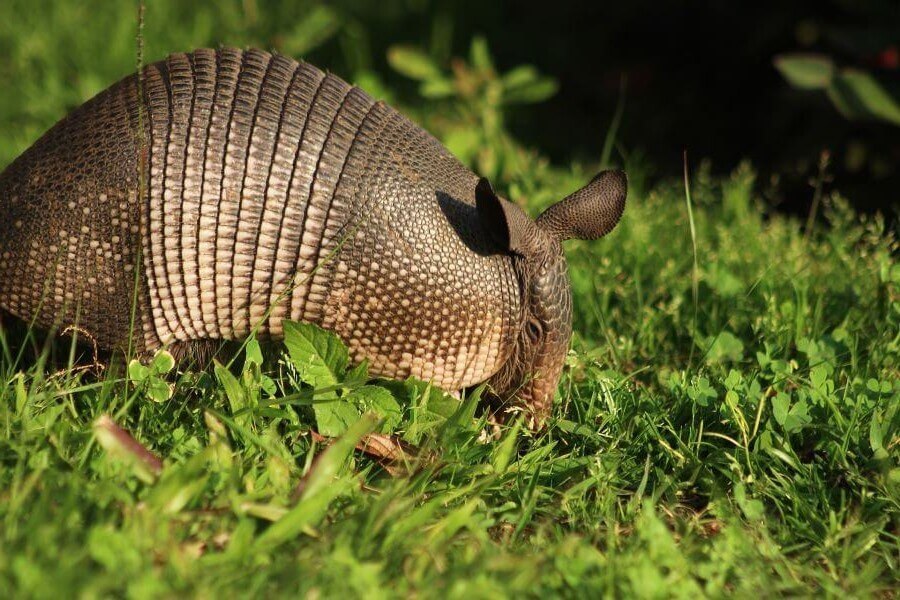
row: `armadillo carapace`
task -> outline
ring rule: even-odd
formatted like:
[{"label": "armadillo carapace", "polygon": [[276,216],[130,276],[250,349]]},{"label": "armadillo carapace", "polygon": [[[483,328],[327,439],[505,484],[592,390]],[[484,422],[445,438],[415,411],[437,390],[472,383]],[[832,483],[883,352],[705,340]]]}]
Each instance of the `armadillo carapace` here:
[{"label": "armadillo carapace", "polygon": [[340,335],[356,360],[368,359],[372,373],[388,377],[418,376],[451,390],[487,381],[502,398],[516,398],[537,423],[547,415],[571,334],[571,300],[561,240],[598,238],[614,228],[624,208],[626,182],[622,172],[605,172],[534,220],[455,159],[436,139],[388,106],[347,83],[308,64],[257,50],[206,49],[172,56],[118,82],[65,117],[0,174],[0,308],[47,328],[76,324],[107,349],[134,347],[145,353],[167,346],[182,354],[208,344],[249,336],[279,339],[286,319],[313,322]]}]

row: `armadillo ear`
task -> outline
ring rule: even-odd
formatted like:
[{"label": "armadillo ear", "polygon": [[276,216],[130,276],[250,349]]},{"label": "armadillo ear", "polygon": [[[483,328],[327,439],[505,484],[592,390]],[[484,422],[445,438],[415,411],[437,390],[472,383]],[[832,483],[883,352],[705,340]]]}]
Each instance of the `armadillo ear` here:
[{"label": "armadillo ear", "polygon": [[504,250],[522,255],[528,255],[533,248],[536,237],[539,233],[534,221],[517,205],[496,195],[488,179],[482,177],[478,183],[475,192],[476,206],[481,224],[487,234]]},{"label": "armadillo ear", "polygon": [[603,171],[597,175],[585,186],[549,208],[538,217],[536,225],[560,241],[571,239],[594,240],[606,235],[615,227],[624,211],[627,189],[627,177],[623,171]]}]

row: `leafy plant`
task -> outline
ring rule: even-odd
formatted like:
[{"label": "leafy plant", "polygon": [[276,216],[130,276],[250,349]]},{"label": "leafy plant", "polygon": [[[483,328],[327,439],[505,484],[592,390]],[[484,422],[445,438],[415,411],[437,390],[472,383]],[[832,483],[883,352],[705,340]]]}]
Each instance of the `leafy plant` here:
[{"label": "leafy plant", "polygon": [[323,435],[335,437],[344,434],[352,424],[358,421],[364,412],[371,411],[383,420],[381,431],[388,433],[400,422],[401,408],[394,396],[385,388],[365,383],[368,378],[367,364],[364,362],[350,369],[348,349],[335,334],[308,323],[288,322],[284,325],[285,343],[291,363],[300,381],[313,387],[317,391],[313,407],[319,432]]},{"label": "leafy plant", "polygon": [[432,114],[441,115],[440,119],[429,120],[429,126],[442,135],[443,141],[455,155],[487,176],[506,176],[521,169],[522,151],[504,129],[504,110],[513,105],[542,102],[557,92],[557,84],[553,79],[542,75],[532,65],[520,65],[504,73],[498,73],[484,38],[476,37],[471,42],[468,61],[458,58],[452,60],[448,69],[442,68],[437,61],[422,50],[411,46],[393,46],[387,51],[388,62],[395,70],[419,83],[419,94],[433,101],[443,100],[451,111],[437,110]]},{"label": "leafy plant", "polygon": [[838,110],[849,119],[877,119],[900,126],[900,99],[887,91],[872,74],[856,68],[838,68],[828,56],[816,54],[786,54],[776,57],[774,64],[788,82],[800,89],[824,91]]},{"label": "leafy plant", "polygon": [[128,366],[128,376],[130,381],[142,392],[146,394],[148,398],[156,402],[164,402],[172,397],[174,387],[167,380],[167,375],[175,368],[175,361],[171,353],[165,350],[161,350],[156,353],[148,365],[144,365],[138,359],[133,359]]}]

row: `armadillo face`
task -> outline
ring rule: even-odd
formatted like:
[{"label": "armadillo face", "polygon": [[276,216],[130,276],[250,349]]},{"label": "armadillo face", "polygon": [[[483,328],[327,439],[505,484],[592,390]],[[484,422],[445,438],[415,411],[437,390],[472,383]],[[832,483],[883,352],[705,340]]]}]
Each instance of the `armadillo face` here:
[{"label": "armadillo face", "polygon": [[565,257],[560,242],[569,239],[595,239],[603,236],[615,227],[624,209],[626,182],[624,173],[608,171],[597,175],[589,184],[548,209],[534,222],[516,205],[495,195],[486,179],[482,179],[476,190],[476,202],[482,223],[495,242],[512,254],[523,297],[523,311],[520,330],[508,359],[489,381],[492,390],[504,401],[511,401],[511,411],[525,411],[527,425],[533,429],[539,428],[547,418],[567,354],[572,331],[572,301]]},{"label": "armadillo face", "polygon": [[492,389],[502,398],[515,398],[509,410],[515,412],[524,411],[526,424],[533,429],[538,428],[548,417],[569,346],[571,335],[572,301],[565,257],[559,252],[543,260],[534,261],[522,260],[518,266],[525,284],[523,288],[526,297],[521,331],[515,342],[515,347],[506,364],[489,382]]}]

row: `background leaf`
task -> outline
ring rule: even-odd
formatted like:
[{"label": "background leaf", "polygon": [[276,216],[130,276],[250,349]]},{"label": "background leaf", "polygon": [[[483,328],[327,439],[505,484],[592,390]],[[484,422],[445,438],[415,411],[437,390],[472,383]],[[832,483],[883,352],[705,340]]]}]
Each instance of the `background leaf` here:
[{"label": "background leaf", "polygon": [[291,30],[282,40],[281,52],[300,58],[310,51],[321,45],[334,36],[342,25],[341,19],[335,10],[323,4],[316,4],[309,9],[303,18],[299,19]]},{"label": "background leaf", "polygon": [[707,362],[714,363],[729,361],[733,362],[741,360],[743,356],[744,347],[743,342],[732,333],[728,331],[723,331],[715,337],[710,347],[706,358]]},{"label": "background leaf", "polygon": [[828,90],[829,96],[846,116],[853,118],[876,118],[900,125],[900,103],[887,92],[871,74],[853,69],[845,69],[833,80]]},{"label": "background leaf", "polygon": [[774,63],[776,67],[793,86],[803,89],[825,89],[831,81],[835,71],[833,63],[828,57],[822,55],[806,54],[789,54],[776,57]]},{"label": "background leaf", "polygon": [[422,51],[412,46],[392,46],[387,52],[387,60],[391,67],[398,72],[410,78],[421,81],[441,79],[441,71],[432,59]]}]

